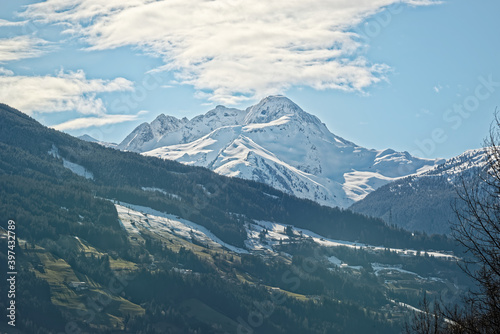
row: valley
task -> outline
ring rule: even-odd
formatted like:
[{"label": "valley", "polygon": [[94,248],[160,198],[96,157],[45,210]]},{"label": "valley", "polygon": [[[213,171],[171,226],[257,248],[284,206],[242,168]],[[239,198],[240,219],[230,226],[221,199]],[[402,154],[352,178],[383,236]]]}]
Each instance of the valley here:
[{"label": "valley", "polygon": [[[463,255],[449,237],[407,231],[387,224],[382,220],[300,199],[258,182],[219,175],[207,169],[117,150],[81,140],[47,128],[16,110],[2,105],[0,129],[0,189],[3,199],[0,214],[14,218],[17,223],[19,258],[19,290],[24,292],[19,299],[20,326],[29,332],[35,327],[66,332],[71,327],[85,332],[102,333],[111,330],[134,333],[147,329],[151,332],[262,333],[342,333],[349,332],[398,333],[406,318],[408,305],[418,308],[423,295],[455,302],[472,283],[457,265]],[[22,318],[23,313],[40,315]]]}]

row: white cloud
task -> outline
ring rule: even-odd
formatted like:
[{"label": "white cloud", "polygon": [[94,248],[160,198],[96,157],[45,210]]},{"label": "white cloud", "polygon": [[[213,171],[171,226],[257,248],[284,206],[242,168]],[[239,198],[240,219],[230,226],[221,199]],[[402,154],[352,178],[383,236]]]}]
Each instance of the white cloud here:
[{"label": "white cloud", "polygon": [[3,67],[0,67],[0,76],[5,75],[5,76],[9,76],[14,75],[14,72],[10,70]]},{"label": "white cloud", "polygon": [[7,27],[22,26],[26,24],[28,22],[26,21],[10,21],[2,19],[0,19],[0,27]]},{"label": "white cloud", "polygon": [[257,98],[270,94],[282,93],[292,86],[308,86],[318,89],[338,89],[348,91],[360,91],[384,79],[388,67],[382,64],[372,64],[361,56],[361,52],[365,49],[357,35],[349,31],[370,16],[393,4],[404,3],[414,6],[435,4],[441,2],[428,0],[276,0],[272,1],[256,0],[112,0],[108,1],[92,0],[49,0],[28,6],[23,16],[51,23],[63,23],[67,26],[66,33],[81,37],[89,46],[89,50],[102,50],[128,46],[138,47],[148,53],[162,58],[166,64],[160,69],[173,71],[179,83],[192,85],[200,91],[200,95],[221,103],[237,103],[250,98]]},{"label": "white cloud", "polygon": [[406,0],[408,1],[403,1],[410,5],[415,6],[424,6],[440,4],[444,3],[444,1],[436,0]]},{"label": "white cloud", "polygon": [[137,120],[141,113],[136,114],[138,115],[102,115],[98,117],[86,117],[74,119],[51,127],[60,131],[76,130],[87,128],[95,126],[97,127],[107,125],[120,123]]},{"label": "white cloud", "polygon": [[[18,60],[28,58],[38,57],[51,50],[51,43],[48,42],[42,39],[31,36],[23,35],[25,36],[19,36],[12,38],[6,38],[0,39],[0,63],[5,62]],[[1,27],[1,21],[0,24]]]},{"label": "white cloud", "polygon": [[117,78],[113,80],[91,79],[87,79],[84,72],[80,70],[76,72],[70,72],[66,73],[61,70],[56,76],[16,76],[10,71],[6,73],[0,73],[0,101],[18,109],[30,115],[34,112],[47,113],[69,111],[74,110],[83,114],[104,114],[106,109],[101,99],[95,96],[100,93],[123,91],[129,91],[133,90],[133,83],[123,78]]}]

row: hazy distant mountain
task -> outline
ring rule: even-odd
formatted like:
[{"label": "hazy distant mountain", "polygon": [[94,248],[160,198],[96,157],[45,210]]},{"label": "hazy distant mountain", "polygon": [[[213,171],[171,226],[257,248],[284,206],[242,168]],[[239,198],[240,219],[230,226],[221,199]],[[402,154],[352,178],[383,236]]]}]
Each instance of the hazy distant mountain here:
[{"label": "hazy distant mountain", "polygon": [[450,223],[456,219],[451,205],[457,198],[457,186],[463,181],[468,182],[477,174],[478,170],[484,167],[486,162],[486,153],[484,149],[468,151],[443,163],[424,173],[399,180],[381,187],[350,207],[353,211],[381,218],[389,223],[397,225],[409,230],[423,231],[429,233],[450,233]]},{"label": "hazy distant mountain", "polygon": [[144,123],[139,126],[118,145],[118,149],[139,152],[144,154],[178,161],[188,165],[203,166],[223,175],[253,180],[271,185],[275,188],[302,198],[310,199],[324,205],[346,207],[359,200],[382,185],[408,175],[426,170],[443,161],[417,158],[406,152],[398,152],[388,149],[382,151],[364,148],[331,133],[317,117],[306,112],[286,97],[280,96],[270,96],[245,110],[231,109],[221,106],[191,120],[177,118],[170,116],[160,115],[150,124]]},{"label": "hazy distant mountain", "polygon": [[100,141],[96,139],[89,135],[85,134],[81,136],[78,136],[77,138],[88,142],[92,142],[100,144],[106,147],[116,148],[117,146],[117,144],[116,143],[112,143]]}]

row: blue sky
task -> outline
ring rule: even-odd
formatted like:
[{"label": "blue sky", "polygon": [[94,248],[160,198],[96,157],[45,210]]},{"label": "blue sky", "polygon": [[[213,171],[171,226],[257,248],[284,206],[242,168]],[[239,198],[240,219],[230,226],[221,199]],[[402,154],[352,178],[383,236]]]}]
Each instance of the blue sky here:
[{"label": "blue sky", "polygon": [[246,108],[269,94],[285,94],[304,109],[322,119],[332,132],[365,147],[383,149],[388,147],[429,158],[454,156],[468,149],[479,148],[488,131],[496,107],[500,105],[500,16],[500,5],[497,1],[367,0],[254,1],[152,0],[82,0],[8,1],[0,3],[0,100],[29,114],[41,122],[75,135],[87,133],[101,140],[119,142],[138,124],[152,120],[161,113],[190,118],[207,111],[219,104],[241,108]]}]

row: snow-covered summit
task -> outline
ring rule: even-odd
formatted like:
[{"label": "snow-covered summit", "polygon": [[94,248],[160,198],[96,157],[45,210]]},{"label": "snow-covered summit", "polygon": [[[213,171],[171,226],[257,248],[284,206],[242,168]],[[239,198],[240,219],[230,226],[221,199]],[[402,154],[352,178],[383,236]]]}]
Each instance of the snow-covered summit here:
[{"label": "snow-covered summit", "polygon": [[268,123],[279,119],[285,116],[313,124],[317,123],[321,124],[320,120],[316,117],[303,111],[301,108],[288,98],[280,95],[275,96],[270,96],[265,98],[255,105],[247,108],[246,113],[247,113],[244,122],[245,124],[260,123]]},{"label": "snow-covered summit", "polygon": [[127,151],[142,152],[147,151],[159,147],[182,143],[186,143],[197,139],[220,127],[241,124],[246,114],[244,111],[232,108],[227,108],[223,106],[217,106],[216,108],[207,112],[206,114],[197,116],[190,120],[186,118],[179,119],[173,116],[161,114],[154,120],[150,123],[142,123],[118,145],[118,149]]},{"label": "snow-covered summit", "polygon": [[467,174],[472,174],[476,172],[475,170],[484,168],[487,164],[488,158],[487,148],[482,148],[480,149],[474,149],[468,150],[458,156],[451,158],[420,175],[420,177],[433,176],[446,176],[449,182],[453,183],[463,177],[467,176]]},{"label": "snow-covered summit", "polygon": [[207,167],[223,175],[244,178],[266,183],[276,188],[299,197],[311,199],[325,205],[346,207],[354,202],[363,198],[370,192],[391,181],[411,174],[428,170],[441,161],[416,158],[405,152],[396,152],[390,149],[381,151],[364,148],[331,133],[319,118],[306,112],[293,102],[284,96],[270,96],[243,111],[219,106],[203,115],[198,116],[189,121],[173,118],[169,121],[165,115],[149,124],[141,124],[120,144],[119,149],[136,151],[145,154],[178,161],[186,164]]},{"label": "snow-covered summit", "polygon": [[173,116],[168,116],[161,113],[150,125],[152,132],[155,136],[162,135],[166,133],[174,132],[188,122],[187,118],[179,119]]}]

